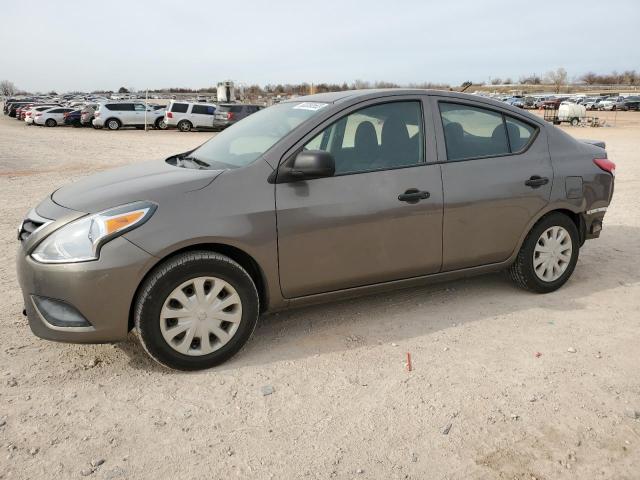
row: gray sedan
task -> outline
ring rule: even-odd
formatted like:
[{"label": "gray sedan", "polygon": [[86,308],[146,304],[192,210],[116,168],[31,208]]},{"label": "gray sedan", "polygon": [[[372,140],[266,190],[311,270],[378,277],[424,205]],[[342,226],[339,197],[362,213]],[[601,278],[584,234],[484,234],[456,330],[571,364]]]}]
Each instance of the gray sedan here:
[{"label": "gray sedan", "polygon": [[338,92],[293,99],[251,115],[192,151],[87,177],[55,191],[27,215],[19,230],[18,274],[30,327],[36,335],[51,340],[92,343],[122,341],[134,327],[146,351],[161,364],[183,370],[205,369],[229,359],[249,340],[261,313],[505,269],[519,287],[542,294],[559,288],[571,277],[583,242],[598,237],[613,193],[615,169],[601,142],[578,141],[542,119],[504,103],[470,95],[438,91],[389,89]]}]

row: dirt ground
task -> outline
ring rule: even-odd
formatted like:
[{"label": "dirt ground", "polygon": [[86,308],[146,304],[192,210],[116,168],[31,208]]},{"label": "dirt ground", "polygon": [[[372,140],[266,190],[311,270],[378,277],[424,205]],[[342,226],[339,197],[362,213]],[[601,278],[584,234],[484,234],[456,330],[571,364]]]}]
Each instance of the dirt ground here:
[{"label": "dirt ground", "polygon": [[[616,189],[601,238],[585,244],[572,279],[561,290],[544,296],[517,290],[503,275],[492,275],[283,313],[263,318],[247,348],[220,368],[191,374],[167,371],[149,360],[134,339],[118,345],[73,345],[48,342],[32,336],[22,312],[22,299],[15,277],[16,226],[30,208],[56,187],[95,171],[183,151],[208,139],[212,133],[153,132],[30,127],[2,115],[0,124],[0,479],[219,479],[236,478],[267,479],[640,479],[640,418],[640,320],[640,112],[620,112],[612,128],[562,127],[577,137],[606,140],[610,158],[617,163]],[[406,352],[411,352],[413,371],[405,369]],[[599,113],[613,125],[614,112]],[[273,394],[263,395],[264,386],[273,386]]]}]

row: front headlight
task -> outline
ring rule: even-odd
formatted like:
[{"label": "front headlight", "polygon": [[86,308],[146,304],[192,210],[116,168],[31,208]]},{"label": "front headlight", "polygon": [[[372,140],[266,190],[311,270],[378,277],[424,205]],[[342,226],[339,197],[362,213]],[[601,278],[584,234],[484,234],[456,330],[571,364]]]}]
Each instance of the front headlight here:
[{"label": "front headlight", "polygon": [[151,217],[157,206],[150,202],[136,202],[107,210],[75,220],[55,231],[41,242],[35,249],[31,255],[36,261],[43,263],[66,263],[90,261],[98,259],[101,246],[113,238],[141,225]]}]

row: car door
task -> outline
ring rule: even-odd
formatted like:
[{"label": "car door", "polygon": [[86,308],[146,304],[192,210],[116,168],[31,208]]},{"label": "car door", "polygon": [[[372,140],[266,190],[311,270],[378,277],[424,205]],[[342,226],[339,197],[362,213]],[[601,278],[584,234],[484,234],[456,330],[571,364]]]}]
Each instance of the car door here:
[{"label": "car door", "polygon": [[145,117],[146,115],[146,121],[152,122],[152,114],[148,112],[146,106],[140,103],[134,103],[133,106],[133,112],[129,112],[133,114],[131,124],[138,125],[145,125]]},{"label": "car door", "polygon": [[213,121],[213,107],[208,105],[194,104],[192,108],[191,116],[193,125],[196,127],[212,127]]},{"label": "car door", "polygon": [[443,242],[443,272],[499,262],[507,260],[517,247],[520,238],[529,223],[548,203],[553,180],[553,171],[544,130],[536,121],[482,102],[462,101],[455,98],[435,97],[431,99],[436,129],[439,159],[442,163],[442,172],[444,195]]},{"label": "car door", "polygon": [[303,149],[329,151],[336,161],[335,176],[291,183],[276,184],[276,201],[280,281],[283,297],[291,298],[435,273],[440,270],[442,242],[442,188],[440,165],[434,163],[435,151],[431,123],[424,124],[423,105],[420,97],[399,98],[403,100],[366,102],[334,117],[315,129],[293,148],[287,158]]}]

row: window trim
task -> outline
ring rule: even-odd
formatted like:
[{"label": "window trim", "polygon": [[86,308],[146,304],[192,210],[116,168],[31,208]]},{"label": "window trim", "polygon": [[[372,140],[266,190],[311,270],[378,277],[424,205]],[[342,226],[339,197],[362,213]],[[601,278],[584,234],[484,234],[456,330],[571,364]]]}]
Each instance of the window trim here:
[{"label": "window trim", "polygon": [[[337,173],[330,177],[321,177],[324,178],[333,178],[352,175],[419,167],[436,164],[438,162],[427,162],[427,123],[425,103],[425,99],[421,96],[412,96],[405,98],[401,96],[390,96],[371,100],[380,100],[382,101],[360,102],[338,112],[334,115],[311,130],[305,135],[290,149],[291,154],[285,153],[276,171],[282,168],[287,168],[288,164],[293,161],[297,154],[301,152],[303,147],[321,133],[344,118],[361,110],[368,108],[391,103],[410,102],[418,104],[420,109],[422,122],[421,129],[423,135],[422,150],[422,157],[420,162],[408,165],[403,165],[394,167],[378,168],[341,173]],[[306,180],[307,181],[319,180],[319,178]],[[292,183],[290,182],[280,182],[276,181],[275,183]]]},{"label": "window trim", "polygon": [[[440,126],[442,130],[442,135],[444,142],[444,149],[446,156],[445,162],[460,162],[490,158],[497,158],[520,155],[528,151],[536,139],[540,132],[540,127],[518,117],[508,112],[503,111],[497,107],[490,105],[484,105],[480,106],[455,99],[456,100],[448,100],[441,97],[436,99],[437,105],[437,113],[440,119]],[[483,110],[487,110],[501,115],[503,126],[504,127],[508,145],[510,152],[496,155],[487,155],[471,157],[467,157],[460,159],[449,159],[449,153],[447,149],[442,115],[442,111],[440,107],[440,103],[454,104]],[[522,149],[515,152],[511,152],[511,143],[506,125],[506,116],[526,124],[533,128],[534,131],[529,140]]]}]

